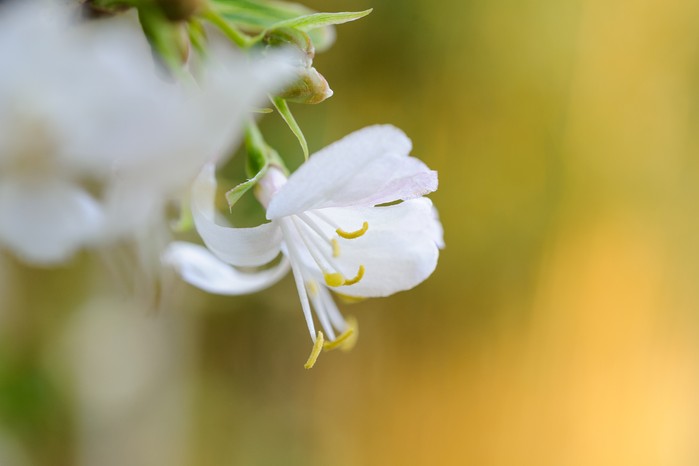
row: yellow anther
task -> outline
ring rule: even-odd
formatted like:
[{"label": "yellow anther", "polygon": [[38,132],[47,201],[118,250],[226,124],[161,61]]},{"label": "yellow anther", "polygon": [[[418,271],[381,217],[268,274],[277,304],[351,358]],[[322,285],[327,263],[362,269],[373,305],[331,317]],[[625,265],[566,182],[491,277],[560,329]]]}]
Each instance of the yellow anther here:
[{"label": "yellow anther", "polygon": [[343,345],[340,349],[345,352],[349,351],[353,349],[357,341],[359,335],[358,328],[358,323],[357,319],[353,316],[348,316],[346,320],[349,327],[353,330],[349,337],[345,341]]},{"label": "yellow anther", "polygon": [[337,287],[345,284],[345,279],[341,273],[324,273],[324,278],[327,285],[333,287]]},{"label": "yellow anther", "polygon": [[347,330],[335,340],[324,344],[324,350],[328,351],[337,348],[345,352],[350,351],[355,345],[358,338],[358,322],[353,316],[349,316],[346,320],[347,322],[348,330]]},{"label": "yellow anther", "polygon": [[310,355],[307,361],[304,365],[304,369],[311,369],[314,365],[323,347],[324,343],[324,338],[322,332],[319,330],[313,347]]},{"label": "yellow anther", "polygon": [[346,280],[345,281],[343,285],[347,286],[352,285],[357,283],[363,278],[365,271],[364,265],[360,265],[357,274],[354,278]]},{"label": "yellow anther", "polygon": [[331,240],[332,250],[332,254],[334,258],[336,258],[340,256],[340,246],[338,240],[334,238],[332,239]]},{"label": "yellow anther", "polygon": [[353,239],[358,238],[365,234],[369,227],[368,222],[364,221],[362,228],[356,231],[350,232],[346,232],[339,228],[335,231],[338,235],[346,239]]},{"label": "yellow anther", "polygon": [[339,293],[335,291],[334,293],[343,303],[350,304],[361,302],[367,299],[368,298],[362,297],[351,296]]},{"label": "yellow anther", "polygon": [[305,283],[309,294],[312,298],[313,297],[317,296],[318,292],[318,285],[316,281],[315,280],[311,280]]},{"label": "yellow anther", "polygon": [[345,343],[350,340],[354,333],[354,327],[349,327],[349,328],[335,339],[336,340],[325,342],[323,345],[323,351],[330,351],[339,348],[344,347]]}]

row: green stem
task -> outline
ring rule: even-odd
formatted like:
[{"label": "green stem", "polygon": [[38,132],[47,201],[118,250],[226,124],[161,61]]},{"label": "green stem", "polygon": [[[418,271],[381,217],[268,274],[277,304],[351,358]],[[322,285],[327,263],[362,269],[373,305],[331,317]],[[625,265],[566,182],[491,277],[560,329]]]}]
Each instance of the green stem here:
[{"label": "green stem", "polygon": [[170,72],[177,76],[181,76],[182,70],[182,57],[180,48],[178,47],[179,33],[177,26],[170,22],[162,15],[161,11],[151,6],[142,6],[137,9],[139,20],[143,31],[149,42],[153,48],[158,54]]},{"label": "green stem", "polygon": [[254,120],[250,119],[245,130],[245,141],[248,158],[247,163],[248,176],[252,177],[266,165],[271,164],[278,166],[288,175],[288,169],[279,155],[274,149],[267,144],[262,135]]},{"label": "green stem", "polygon": [[250,39],[235,28],[222,16],[218,12],[211,8],[207,8],[201,13],[201,17],[207,20],[217,27],[232,41],[241,48],[247,48],[251,43]]}]

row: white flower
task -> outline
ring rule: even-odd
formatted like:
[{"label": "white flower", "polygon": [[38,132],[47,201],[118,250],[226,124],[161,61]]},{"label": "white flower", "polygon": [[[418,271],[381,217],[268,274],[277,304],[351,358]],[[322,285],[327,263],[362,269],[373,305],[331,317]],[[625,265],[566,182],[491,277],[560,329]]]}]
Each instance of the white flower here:
[{"label": "white flower", "polygon": [[[291,266],[309,331],[314,343],[316,357],[322,343],[322,333],[316,334],[312,313],[313,309],[332,347],[346,337],[349,327],[337,308],[329,291],[352,297],[381,297],[412,288],[426,279],[435,269],[442,242],[442,228],[430,200],[422,196],[437,189],[437,174],[416,158],[410,157],[411,143],[401,130],[388,125],[367,127],[352,134],[318,152],[287,179],[279,169],[271,167],[258,186],[257,197],[266,208],[269,222],[253,228],[235,228],[219,225],[215,220],[214,204],[215,188],[214,165],[207,166],[196,182],[193,194],[193,211],[197,229],[208,249],[188,243],[172,243],[164,259],[175,266],[186,281],[207,291],[223,294],[238,294],[256,291],[277,281]],[[273,260],[281,251],[284,256],[279,265],[254,273],[244,273],[225,264],[241,267],[263,266]],[[403,200],[398,204],[380,205]],[[308,366],[314,362],[313,354]]]},{"label": "white flower", "polygon": [[251,107],[283,81],[280,65],[272,60],[260,64],[235,56],[221,57],[222,64],[214,71],[208,68],[196,86],[165,79],[154,63],[152,54],[134,15],[121,15],[110,20],[79,24],[70,20],[67,9],[41,7],[35,0],[0,5],[0,180],[0,244],[30,263],[46,265],[65,261],[78,249],[86,245],[101,244],[136,234],[141,235],[156,221],[164,222],[164,202],[186,190],[206,162],[222,155],[238,141],[243,121]]}]

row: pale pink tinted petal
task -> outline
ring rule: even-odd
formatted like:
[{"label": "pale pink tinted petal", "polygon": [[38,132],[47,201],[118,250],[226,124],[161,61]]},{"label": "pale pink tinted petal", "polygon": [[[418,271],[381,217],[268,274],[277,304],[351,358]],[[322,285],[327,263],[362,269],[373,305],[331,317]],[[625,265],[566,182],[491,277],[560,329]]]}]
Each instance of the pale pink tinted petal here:
[{"label": "pale pink tinted petal", "polygon": [[387,296],[399,291],[411,289],[429,277],[435,269],[439,254],[439,247],[443,244],[441,225],[438,220],[431,202],[424,198],[404,202],[393,206],[368,208],[325,209],[323,213],[331,218],[343,228],[352,229],[359,228],[365,220],[369,226],[365,234],[355,239],[339,238],[340,254],[337,261],[344,275],[350,278],[356,274],[359,266],[363,265],[365,270],[363,278],[354,285],[332,288],[337,292],[350,296],[373,297]]},{"label": "pale pink tinted petal", "polygon": [[437,189],[437,175],[419,160],[408,156],[411,149],[411,142],[404,133],[393,126],[384,125],[364,128],[349,135],[315,154],[295,172],[273,198],[268,208],[267,217],[273,219],[312,209],[358,205],[367,206],[398,200],[413,199]]}]

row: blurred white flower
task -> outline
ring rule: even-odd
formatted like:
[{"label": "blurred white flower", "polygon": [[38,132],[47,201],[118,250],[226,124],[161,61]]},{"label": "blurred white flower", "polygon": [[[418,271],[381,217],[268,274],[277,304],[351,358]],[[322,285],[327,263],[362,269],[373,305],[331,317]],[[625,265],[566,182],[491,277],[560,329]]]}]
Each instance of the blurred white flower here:
[{"label": "blurred white flower", "polygon": [[223,155],[236,143],[248,111],[286,78],[279,61],[271,59],[258,62],[236,55],[219,55],[219,64],[207,64],[197,83],[168,82],[156,68],[149,47],[135,17],[128,15],[91,23],[72,23],[66,10],[42,7],[37,1],[16,1],[0,7],[0,181],[0,245],[8,248],[26,262],[45,265],[65,261],[81,246],[106,243],[133,234],[143,235],[157,221],[164,222],[163,204],[185,190],[206,162]]},{"label": "blurred white flower", "polygon": [[[288,179],[276,168],[270,168],[257,187],[258,198],[267,209],[267,217],[271,222],[252,228],[231,228],[215,223],[214,200],[216,186],[213,165],[207,165],[194,186],[193,211],[196,227],[208,249],[188,243],[172,243],[164,259],[175,266],[186,281],[207,291],[223,294],[240,294],[258,290],[275,282],[291,267],[311,338],[318,343],[312,313],[313,309],[328,339],[326,349],[345,337],[349,326],[338,310],[328,290],[350,297],[381,297],[412,288],[423,281],[434,271],[443,242],[441,225],[430,200],[422,196],[437,189],[437,174],[416,158],[410,157],[411,143],[401,130],[387,125],[367,127],[352,134],[316,153]],[[278,265],[255,273],[244,273],[227,265],[242,267],[262,266],[274,259],[281,250],[284,257]],[[379,205],[401,200],[398,204],[383,206]]]}]

